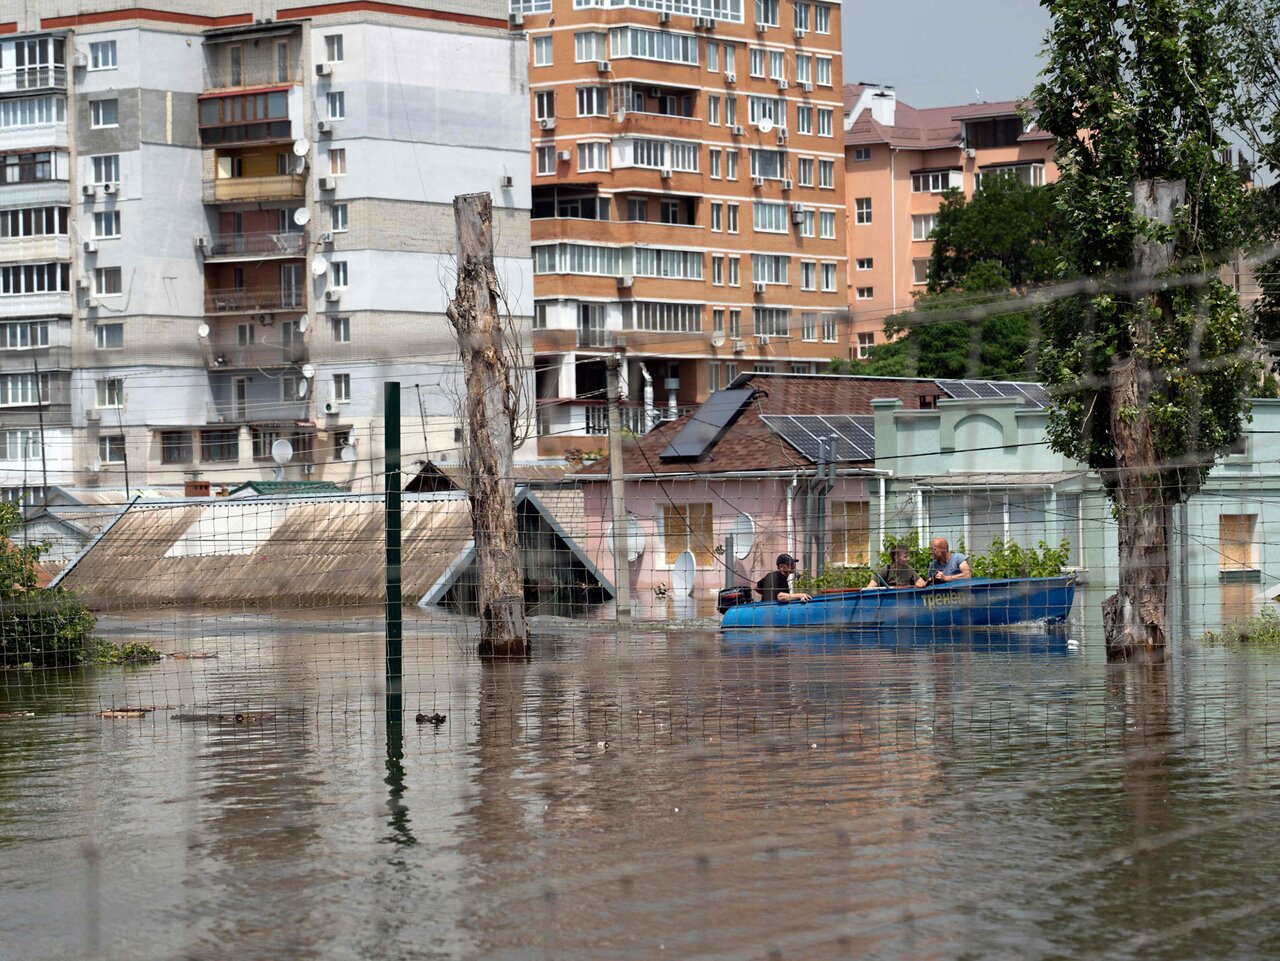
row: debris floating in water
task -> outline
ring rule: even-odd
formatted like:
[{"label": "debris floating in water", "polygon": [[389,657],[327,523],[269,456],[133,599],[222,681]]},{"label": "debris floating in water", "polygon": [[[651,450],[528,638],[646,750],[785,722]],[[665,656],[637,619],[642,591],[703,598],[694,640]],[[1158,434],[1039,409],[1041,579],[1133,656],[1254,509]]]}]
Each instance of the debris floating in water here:
[{"label": "debris floating in water", "polygon": [[120,709],[111,709],[100,712],[97,716],[104,718],[143,718],[152,710],[148,708],[130,709],[126,708]]},{"label": "debris floating in water", "polygon": [[419,713],[415,715],[415,722],[419,724],[429,723],[438,726],[444,724],[447,718],[446,715],[436,712],[429,715]]}]

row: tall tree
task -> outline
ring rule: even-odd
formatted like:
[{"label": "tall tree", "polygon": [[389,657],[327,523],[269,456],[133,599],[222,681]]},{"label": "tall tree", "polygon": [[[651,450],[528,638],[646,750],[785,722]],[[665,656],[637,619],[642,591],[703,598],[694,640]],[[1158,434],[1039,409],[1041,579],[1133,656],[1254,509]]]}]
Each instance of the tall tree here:
[{"label": "tall tree", "polygon": [[1220,120],[1235,91],[1221,40],[1222,0],[1041,0],[1053,17],[1042,81],[1034,93],[1041,126],[1057,137],[1061,174],[1058,186],[1065,256],[1074,270],[1095,279],[1097,290],[1061,300],[1044,312],[1040,369],[1056,395],[1048,426],[1051,445],[1099,470],[1113,503],[1119,539],[1119,588],[1103,605],[1108,655],[1119,658],[1164,648],[1172,507],[1198,490],[1215,460],[1235,440],[1248,411],[1247,397],[1255,366],[1250,324],[1234,292],[1217,278],[1217,269],[1242,237],[1244,198],[1239,178],[1221,159]]}]

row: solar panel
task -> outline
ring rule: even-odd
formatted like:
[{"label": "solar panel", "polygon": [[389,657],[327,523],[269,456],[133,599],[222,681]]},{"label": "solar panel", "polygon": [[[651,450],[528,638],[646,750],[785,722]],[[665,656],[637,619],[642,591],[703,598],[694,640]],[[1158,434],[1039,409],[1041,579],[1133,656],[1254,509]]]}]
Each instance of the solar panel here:
[{"label": "solar panel", "polygon": [[694,461],[699,459],[721,439],[756,393],[755,388],[735,388],[713,392],[693,414],[660,456],[661,461]]},{"label": "solar panel", "polygon": [[873,461],[875,457],[874,416],[828,414],[824,415],[766,415],[761,418],[769,428],[777,433],[791,446],[809,461],[818,463],[820,442],[824,439],[834,436],[836,440],[835,456],[837,461]]},{"label": "solar panel", "polygon": [[964,380],[937,381],[942,389],[953,399],[990,399],[1006,397],[1024,401],[1028,407],[1035,408],[1049,407],[1050,399],[1047,392],[1042,385],[1032,382],[1015,382]]}]

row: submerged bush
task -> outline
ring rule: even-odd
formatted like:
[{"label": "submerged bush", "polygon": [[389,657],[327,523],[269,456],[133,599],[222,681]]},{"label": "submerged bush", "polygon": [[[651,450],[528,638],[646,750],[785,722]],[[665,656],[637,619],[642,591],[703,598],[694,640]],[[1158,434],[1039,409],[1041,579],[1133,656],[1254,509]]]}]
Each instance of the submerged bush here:
[{"label": "submerged bush", "polygon": [[1229,624],[1220,632],[1205,632],[1201,638],[1202,642],[1210,644],[1248,644],[1254,646],[1280,646],[1280,613],[1272,608],[1265,608],[1259,615]]}]

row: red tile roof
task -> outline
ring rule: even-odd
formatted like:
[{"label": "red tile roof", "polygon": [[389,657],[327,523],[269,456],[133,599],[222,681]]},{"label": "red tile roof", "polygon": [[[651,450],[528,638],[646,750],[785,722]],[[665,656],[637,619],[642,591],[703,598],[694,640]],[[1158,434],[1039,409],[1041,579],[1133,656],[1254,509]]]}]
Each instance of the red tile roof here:
[{"label": "red tile roof", "polygon": [[[915,108],[898,99],[895,108],[895,123],[891,126],[873,121],[871,109],[863,109],[845,135],[845,145],[863,145],[885,143],[901,148],[926,150],[960,146],[963,120],[1016,116],[1026,101],[1015,100],[931,108]],[[853,84],[844,86],[844,103],[846,115],[853,110],[868,84]],[[1050,135],[1036,129],[1023,135],[1020,140],[1051,139]]]}]

